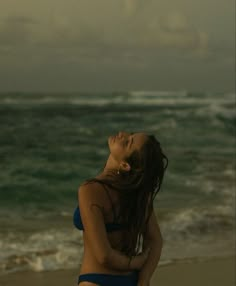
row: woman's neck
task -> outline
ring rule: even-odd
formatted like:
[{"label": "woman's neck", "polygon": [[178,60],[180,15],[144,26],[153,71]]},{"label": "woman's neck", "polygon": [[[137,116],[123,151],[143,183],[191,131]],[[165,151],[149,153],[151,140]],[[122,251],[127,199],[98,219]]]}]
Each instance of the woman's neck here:
[{"label": "woman's neck", "polygon": [[107,160],[104,170],[105,172],[116,171],[119,169],[119,165],[117,161],[110,155],[112,154],[110,154]]},{"label": "woman's neck", "polygon": [[110,154],[108,158],[108,159],[102,172],[97,176],[95,177],[100,178],[105,177],[109,174],[113,173],[115,172],[116,174],[119,168],[119,165],[118,164]]}]

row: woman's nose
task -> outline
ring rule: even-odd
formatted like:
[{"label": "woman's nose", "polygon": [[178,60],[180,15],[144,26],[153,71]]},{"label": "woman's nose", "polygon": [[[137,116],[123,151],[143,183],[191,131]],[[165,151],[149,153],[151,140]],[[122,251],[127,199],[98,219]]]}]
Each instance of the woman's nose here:
[{"label": "woman's nose", "polygon": [[118,134],[119,139],[122,135],[122,132],[120,131]]}]

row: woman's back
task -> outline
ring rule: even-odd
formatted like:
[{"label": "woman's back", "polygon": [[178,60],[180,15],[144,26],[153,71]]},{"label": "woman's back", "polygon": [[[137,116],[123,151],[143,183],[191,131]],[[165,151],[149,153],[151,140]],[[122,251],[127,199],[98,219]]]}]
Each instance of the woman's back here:
[{"label": "woman's back", "polygon": [[124,234],[128,231],[130,231],[124,226],[126,225],[123,226],[119,220],[119,215],[120,207],[119,196],[118,192],[104,184],[102,184],[98,183],[97,185],[96,183],[96,188],[100,188],[100,191],[103,196],[104,194],[104,220],[106,225],[113,226],[114,228],[114,224],[118,224],[118,225],[117,229],[111,230],[108,229],[107,233],[109,241],[110,242],[112,247],[118,250],[123,250],[121,249],[125,246],[122,244],[122,238]]},{"label": "woman's back", "polygon": [[[107,237],[112,248],[121,252],[124,247],[123,236],[130,230],[121,225],[115,229],[111,230],[112,225],[114,229],[114,223],[119,224],[119,221],[116,221],[119,213],[119,197],[117,192],[109,187],[97,182],[91,182],[92,186],[97,195],[99,196],[103,203],[102,208],[104,218],[105,226],[108,227],[107,232]],[[111,269],[105,269],[103,265],[99,264],[96,260],[88,239],[86,235],[86,229],[83,233],[84,247],[84,253],[82,265],[80,272],[81,274],[90,272],[92,270],[97,272],[102,273],[127,274],[133,271],[111,271]],[[108,229],[110,225],[110,230]],[[96,237],[93,238],[96,239]]]}]

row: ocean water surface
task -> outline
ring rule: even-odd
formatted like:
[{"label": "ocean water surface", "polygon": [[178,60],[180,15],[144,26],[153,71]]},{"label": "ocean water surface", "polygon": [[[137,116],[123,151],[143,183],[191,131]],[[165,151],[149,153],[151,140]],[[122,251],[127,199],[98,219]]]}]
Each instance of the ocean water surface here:
[{"label": "ocean water surface", "polygon": [[75,229],[72,222],[72,215],[77,202],[77,189],[84,180],[97,174],[102,170],[108,154],[107,136],[113,135],[122,130],[135,132],[142,131],[155,135],[161,143],[163,150],[170,160],[161,190],[155,200],[155,207],[164,240],[164,245],[160,265],[185,258],[194,259],[203,259],[211,257],[233,255],[235,251],[235,127],[236,120],[235,93],[196,93],[184,91],[169,92],[165,91],[135,91],[137,92],[95,93],[69,93],[65,94],[13,93],[0,95],[0,226],[0,273],[5,274],[10,272],[26,270],[39,271],[79,267],[83,250],[82,233]]}]

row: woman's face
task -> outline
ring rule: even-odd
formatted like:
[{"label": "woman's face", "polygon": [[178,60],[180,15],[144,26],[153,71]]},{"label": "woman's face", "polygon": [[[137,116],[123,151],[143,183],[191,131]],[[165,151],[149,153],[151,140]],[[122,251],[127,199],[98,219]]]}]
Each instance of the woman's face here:
[{"label": "woman's face", "polygon": [[141,133],[131,133],[123,132],[124,131],[120,132],[116,135],[112,136],[109,137],[108,142],[109,147],[111,155],[118,163],[122,161],[125,161],[125,158],[129,157],[135,150],[140,150],[144,143],[147,141],[148,137],[145,133],[139,132]]}]

